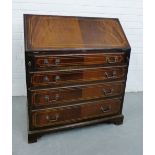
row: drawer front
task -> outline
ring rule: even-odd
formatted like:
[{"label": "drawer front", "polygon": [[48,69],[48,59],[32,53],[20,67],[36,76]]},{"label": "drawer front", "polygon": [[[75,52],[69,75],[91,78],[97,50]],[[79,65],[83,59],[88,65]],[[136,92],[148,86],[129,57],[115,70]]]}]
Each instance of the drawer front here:
[{"label": "drawer front", "polygon": [[[88,65],[115,65],[124,64],[127,62],[127,58],[125,53],[104,53],[106,54],[101,53],[99,54],[94,54],[76,55],[59,55],[55,56],[49,55],[34,55],[33,59],[32,60],[27,62],[29,67],[31,67],[32,63],[34,65],[34,69],[44,69],[46,68],[55,69],[59,67],[68,67]],[[30,62],[33,61],[35,62]]]},{"label": "drawer front", "polygon": [[119,113],[121,106],[121,100],[119,99],[114,99],[112,100],[107,100],[95,102],[88,103],[80,105],[76,105],[68,107],[51,109],[45,110],[43,110],[32,112],[32,126],[35,127],[42,127],[56,125],[70,123],[74,122],[91,118],[107,116],[108,115],[113,115]]},{"label": "drawer front", "polygon": [[70,102],[74,102],[78,101],[87,100],[105,97],[110,97],[118,95],[122,95],[124,87],[124,83],[120,82],[116,82],[114,83],[102,83],[98,84],[90,85],[75,87],[61,88],[57,89],[45,90],[38,90],[34,91],[31,93],[32,105],[34,107],[45,106],[49,105],[51,106],[55,106],[67,104]]},{"label": "drawer front", "polygon": [[64,71],[45,72],[37,73],[30,73],[30,75],[31,87],[36,86],[46,86],[50,85],[52,86],[59,85],[76,83],[87,82],[91,82],[101,80],[112,80],[119,79],[121,80],[125,78],[127,69],[126,67],[107,67],[103,68],[87,69],[82,70]]}]

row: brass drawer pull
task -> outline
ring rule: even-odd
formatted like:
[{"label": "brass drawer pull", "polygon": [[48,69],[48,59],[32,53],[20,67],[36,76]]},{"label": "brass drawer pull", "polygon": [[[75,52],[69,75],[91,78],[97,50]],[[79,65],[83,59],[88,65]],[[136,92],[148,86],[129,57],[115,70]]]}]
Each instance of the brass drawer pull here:
[{"label": "brass drawer pull", "polygon": [[107,96],[112,94],[113,90],[114,89],[103,89],[104,95]]},{"label": "brass drawer pull", "polygon": [[56,81],[60,80],[60,76],[58,75],[55,76],[55,81]]},{"label": "brass drawer pull", "polygon": [[44,64],[48,64],[48,59],[44,59]]},{"label": "brass drawer pull", "polygon": [[101,106],[101,108],[100,108],[103,113],[105,113],[111,111],[111,106],[110,105],[106,107]]},{"label": "brass drawer pull", "polygon": [[116,71],[114,71],[113,70],[112,75],[108,74],[108,72],[105,72],[106,77],[109,79],[117,78],[116,77]]},{"label": "brass drawer pull", "polygon": [[54,122],[58,120],[59,116],[59,114],[54,115],[56,116],[51,116],[47,115],[46,118],[47,121],[50,122]]},{"label": "brass drawer pull", "polygon": [[118,57],[116,56],[115,55],[114,59],[109,58],[111,57],[106,57],[106,62],[110,64],[112,64],[118,62]]},{"label": "brass drawer pull", "polygon": [[49,82],[49,80],[48,76],[44,76],[43,81],[45,82]]},{"label": "brass drawer pull", "polygon": [[56,94],[54,99],[53,100],[53,101],[57,101],[60,97],[60,95],[58,94]]},{"label": "brass drawer pull", "polygon": [[58,58],[56,58],[55,61],[55,65],[58,65],[60,63],[60,59]]},{"label": "brass drawer pull", "polygon": [[45,95],[44,97],[44,101],[47,103],[53,102],[58,100],[60,97],[59,93],[58,95],[57,93],[54,98],[55,99],[50,99],[50,96],[49,95]]},{"label": "brass drawer pull", "polygon": [[50,96],[46,95],[44,96],[45,102],[49,102],[49,97]]}]

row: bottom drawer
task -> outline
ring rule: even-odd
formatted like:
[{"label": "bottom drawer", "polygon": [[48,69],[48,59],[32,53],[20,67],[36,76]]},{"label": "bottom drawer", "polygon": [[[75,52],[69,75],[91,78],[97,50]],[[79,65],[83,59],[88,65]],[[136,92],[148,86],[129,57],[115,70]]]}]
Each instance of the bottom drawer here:
[{"label": "bottom drawer", "polygon": [[119,99],[107,99],[109,100],[105,100],[93,102],[88,102],[83,104],[65,107],[54,108],[50,109],[34,111],[32,113],[32,126],[35,128],[39,127],[52,126],[60,125],[70,123],[76,122],[81,120],[90,119],[88,118],[102,117],[104,116],[116,114],[120,112],[121,104],[121,100]]}]

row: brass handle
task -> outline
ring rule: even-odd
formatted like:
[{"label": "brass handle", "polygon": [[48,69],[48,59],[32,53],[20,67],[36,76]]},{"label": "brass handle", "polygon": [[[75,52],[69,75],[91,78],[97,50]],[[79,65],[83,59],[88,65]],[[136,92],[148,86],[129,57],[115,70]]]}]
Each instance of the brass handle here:
[{"label": "brass handle", "polygon": [[60,97],[60,95],[58,94],[56,94],[54,99],[53,100],[53,101],[57,101]]},{"label": "brass handle", "polygon": [[59,114],[54,115],[56,116],[51,116],[47,115],[46,118],[47,121],[50,122],[54,122],[58,120],[59,116]]},{"label": "brass handle", "polygon": [[49,80],[48,76],[44,76],[43,81],[45,82],[49,82]]},{"label": "brass handle", "polygon": [[49,97],[50,96],[46,95],[44,96],[45,102],[49,102]]},{"label": "brass handle", "polygon": [[56,81],[60,80],[60,76],[58,75],[55,76],[55,81]]},{"label": "brass handle", "polygon": [[44,97],[44,101],[47,103],[50,103],[56,101],[60,98],[60,95],[58,94],[56,94],[54,98],[55,99],[50,99],[50,96],[49,95],[45,95]]},{"label": "brass handle", "polygon": [[60,63],[60,59],[58,58],[56,58],[55,61],[55,65],[58,65]]},{"label": "brass handle", "polygon": [[112,64],[117,62],[118,61],[118,57],[116,56],[115,55],[114,59],[109,58],[111,57],[106,57],[106,62]]},{"label": "brass handle", "polygon": [[112,94],[113,90],[114,89],[103,89],[104,95],[107,96]]},{"label": "brass handle", "polygon": [[48,64],[48,59],[44,59],[44,64]]},{"label": "brass handle", "polygon": [[105,113],[111,111],[111,106],[110,105],[106,107],[101,106],[101,108],[100,108],[103,113]]},{"label": "brass handle", "polygon": [[116,78],[116,71],[114,71],[113,70],[112,75],[108,74],[108,72],[105,72],[106,77],[109,79]]}]

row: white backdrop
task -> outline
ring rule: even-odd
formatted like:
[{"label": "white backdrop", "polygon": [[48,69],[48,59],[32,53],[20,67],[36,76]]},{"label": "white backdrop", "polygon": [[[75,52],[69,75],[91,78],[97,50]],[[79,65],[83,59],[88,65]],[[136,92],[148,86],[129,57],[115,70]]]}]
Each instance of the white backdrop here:
[{"label": "white backdrop", "polygon": [[126,34],[132,49],[131,54],[130,64],[128,76],[127,85],[126,91],[130,92],[141,91],[143,90],[143,77],[142,79],[143,73],[143,64],[142,60],[143,54],[142,48],[143,50],[142,40],[143,34],[143,27],[142,0],[13,0],[12,16],[13,18],[12,33],[12,61],[13,65],[12,72],[12,78],[13,88],[12,92],[13,96],[21,96],[26,95],[25,69],[24,60],[24,46],[23,23],[23,13],[40,14],[58,15],[81,16],[104,17],[110,17],[119,18],[122,25]]}]

